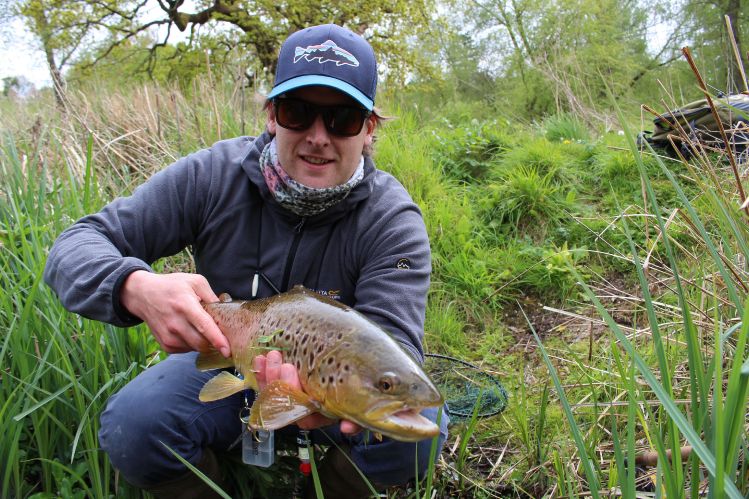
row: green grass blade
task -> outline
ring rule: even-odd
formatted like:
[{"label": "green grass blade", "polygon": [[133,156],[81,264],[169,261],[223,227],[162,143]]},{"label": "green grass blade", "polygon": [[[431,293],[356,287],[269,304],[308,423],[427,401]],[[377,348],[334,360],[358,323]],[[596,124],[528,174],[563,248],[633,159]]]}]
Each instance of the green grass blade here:
[{"label": "green grass blade", "polygon": [[724,439],[727,446],[725,452],[728,473],[732,473],[736,470],[740,453],[741,436],[744,428],[746,413],[747,398],[749,391],[749,373],[745,372],[744,367],[748,363],[749,359],[745,360],[747,343],[749,336],[749,300],[746,301],[741,326],[726,387],[725,400],[725,417],[726,421],[724,435]]},{"label": "green grass blade", "polygon": [[207,476],[196,467],[177,453],[167,445],[163,442],[159,442],[183,464],[191,471],[196,475],[214,490],[220,496],[225,499],[233,499],[227,493]]},{"label": "green grass blade", "polygon": [[600,483],[584,442],[583,437],[572,413],[571,407],[567,399],[557,372],[552,363],[541,340],[531,322],[521,307],[521,310],[532,332],[541,352],[544,361],[548,369],[553,382],[556,389],[580,456],[581,462],[588,482],[588,486],[592,497],[596,499],[599,498]]},{"label": "green grass blade", "polygon": [[[425,483],[423,498],[428,499],[431,497],[433,484],[435,462],[436,460],[439,436],[437,436],[432,439],[429,456],[429,465],[427,470],[426,485]],[[440,428],[444,407],[440,407],[437,416],[436,424]],[[416,489],[416,497],[420,496],[418,488]],[[418,475],[416,481],[418,487],[419,479],[418,481]]]},{"label": "green grass blade", "polygon": [[[686,418],[681,412],[676,404],[652,372],[646,363],[594,293],[584,281],[576,270],[571,269],[577,276],[586,294],[596,307],[599,313],[625,349],[633,359],[638,370],[650,387],[678,428],[692,446],[694,451],[713,477],[716,472],[716,464],[715,457]],[[742,499],[742,495],[731,480],[726,480],[725,489],[731,499]]]},{"label": "green grass blade", "polygon": [[68,390],[73,386],[72,381],[47,397],[16,415],[12,417],[14,421],[19,421],[25,417],[32,413],[46,404],[58,398],[62,394]]},{"label": "green grass blade", "polygon": [[308,446],[309,456],[311,468],[311,473],[313,482],[313,486],[315,491],[316,496],[315,497],[320,499],[324,499],[324,495],[323,493],[315,458],[314,451],[314,445],[308,440]]}]

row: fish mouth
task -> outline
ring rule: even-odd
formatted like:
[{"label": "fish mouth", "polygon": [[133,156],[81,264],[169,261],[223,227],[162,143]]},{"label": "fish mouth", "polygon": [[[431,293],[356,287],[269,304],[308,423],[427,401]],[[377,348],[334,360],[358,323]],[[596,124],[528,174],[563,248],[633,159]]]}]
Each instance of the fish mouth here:
[{"label": "fish mouth", "polygon": [[417,428],[423,428],[436,426],[432,421],[420,414],[420,409],[414,408],[409,408],[400,410],[390,415],[385,421],[404,427]]},{"label": "fish mouth", "polygon": [[[380,412],[381,416],[372,418],[368,422],[364,422],[364,426],[368,427],[372,430],[399,441],[408,442],[415,442],[434,437],[439,435],[440,431],[439,426],[429,419],[419,413],[425,408],[421,407],[405,407],[401,405],[396,410],[386,411]],[[367,416],[374,416],[371,413]]]}]

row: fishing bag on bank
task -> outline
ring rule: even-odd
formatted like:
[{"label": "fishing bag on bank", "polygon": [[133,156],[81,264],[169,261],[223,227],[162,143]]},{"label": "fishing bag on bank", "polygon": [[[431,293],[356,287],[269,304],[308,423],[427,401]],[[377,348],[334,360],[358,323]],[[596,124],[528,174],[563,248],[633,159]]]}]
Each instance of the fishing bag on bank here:
[{"label": "fishing bag on bank", "polygon": [[[640,145],[644,145],[643,141],[647,141],[654,149],[660,149],[672,156],[676,157],[676,151],[667,136],[671,135],[677,148],[687,158],[692,156],[693,150],[689,143],[700,144],[707,150],[724,150],[726,146],[721,136],[717,122],[706,99],[700,99],[677,109],[671,110],[654,119],[654,131],[643,131],[638,138]],[[732,94],[727,96],[720,95],[712,100],[722,123],[732,151],[746,160],[749,147],[749,94]],[[689,140],[685,141],[679,130],[680,125]]]}]

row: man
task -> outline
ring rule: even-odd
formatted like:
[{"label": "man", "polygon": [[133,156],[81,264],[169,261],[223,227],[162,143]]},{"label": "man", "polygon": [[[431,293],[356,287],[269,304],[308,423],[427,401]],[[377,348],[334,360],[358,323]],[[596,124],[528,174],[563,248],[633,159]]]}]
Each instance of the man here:
[{"label": "man", "polygon": [[[391,333],[417,360],[422,358],[423,323],[430,270],[430,253],[426,231],[419,211],[401,185],[391,176],[376,169],[368,153],[380,118],[374,110],[377,74],[374,52],[365,39],[339,26],[323,25],[293,33],[281,47],[275,83],[267,99],[267,131],[256,138],[243,137],[222,142],[180,160],[152,177],[129,197],[117,199],[96,214],[82,218],[60,236],[50,252],[44,277],[69,310],[123,327],[145,321],[164,350],[174,355],[143,372],[111,398],[101,417],[100,441],[115,467],[131,483],[162,497],[206,497],[212,492],[168,451],[164,443],[221,484],[221,476],[215,453],[227,451],[242,432],[238,416],[245,403],[242,393],[209,404],[198,401],[198,391],[213,374],[195,369],[195,352],[212,347],[229,356],[229,343],[200,304],[218,300],[214,290],[244,299],[267,297],[300,284],[352,306]],[[409,443],[374,440],[350,421],[335,423],[316,413],[298,422],[301,429],[325,428],[339,444],[326,454],[320,471],[325,497],[363,497],[370,491],[348,461],[351,459],[376,487],[406,483],[417,471],[425,472],[431,442]],[[272,352],[254,359],[260,384],[281,378],[292,384],[300,383],[294,366],[282,363],[281,353]],[[153,261],[178,252],[191,245],[198,274],[157,274],[149,267]],[[447,417],[443,416],[440,446],[445,441]],[[438,411],[424,411],[434,421]]]}]

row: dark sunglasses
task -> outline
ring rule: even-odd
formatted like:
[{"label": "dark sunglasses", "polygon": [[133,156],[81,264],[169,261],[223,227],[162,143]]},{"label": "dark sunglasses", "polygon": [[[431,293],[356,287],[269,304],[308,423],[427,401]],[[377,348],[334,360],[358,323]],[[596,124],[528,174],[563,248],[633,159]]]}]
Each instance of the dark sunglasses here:
[{"label": "dark sunglasses", "polygon": [[318,115],[321,116],[325,127],[328,132],[339,137],[350,137],[358,135],[361,131],[365,121],[372,113],[363,108],[355,106],[340,105],[320,106],[298,99],[285,97],[273,99],[273,104],[276,122],[284,128],[296,131],[303,131],[309,128],[314,122]]}]

